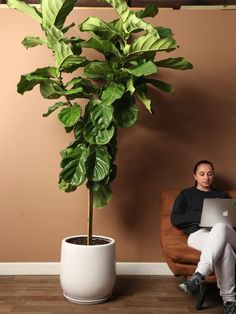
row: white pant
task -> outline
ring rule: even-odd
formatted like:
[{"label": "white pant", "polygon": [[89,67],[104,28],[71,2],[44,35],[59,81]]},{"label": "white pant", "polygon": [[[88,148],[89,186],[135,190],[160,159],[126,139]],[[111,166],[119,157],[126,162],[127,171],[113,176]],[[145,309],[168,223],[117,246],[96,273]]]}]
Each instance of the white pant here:
[{"label": "white pant", "polygon": [[220,290],[220,294],[224,302],[229,301],[235,301],[235,264],[236,240],[236,234],[235,230],[231,227],[222,223],[218,223],[213,226],[211,230],[203,228],[189,235],[188,240],[188,246],[197,249],[201,251],[201,256],[196,271],[200,273],[205,276],[207,276],[214,270],[216,275],[217,281],[217,285]]}]

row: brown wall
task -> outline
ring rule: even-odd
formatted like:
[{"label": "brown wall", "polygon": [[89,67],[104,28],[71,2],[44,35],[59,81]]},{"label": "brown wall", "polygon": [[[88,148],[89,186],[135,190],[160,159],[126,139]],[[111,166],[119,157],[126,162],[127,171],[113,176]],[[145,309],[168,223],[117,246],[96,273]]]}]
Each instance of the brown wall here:
[{"label": "brown wall", "polygon": [[[139,121],[135,127],[121,130],[119,134],[117,165],[118,169],[117,178],[113,185],[114,196],[110,205],[105,209],[95,211],[95,233],[114,237],[117,242],[117,261],[160,262],[164,260],[159,245],[159,193],[161,189],[192,185],[192,166],[198,160],[204,158],[212,160],[216,165],[219,187],[236,188],[235,145],[236,123],[236,44],[234,31],[236,27],[236,11],[201,10],[197,11],[188,10],[184,11],[161,10],[154,24],[171,27],[181,48],[168,56],[186,56],[194,65],[194,70],[184,72],[167,70],[160,73],[162,79],[174,85],[176,92],[174,96],[152,91],[151,95],[153,102],[154,116],[141,107]],[[65,194],[57,188],[60,156],[59,152],[70,140],[54,116],[44,119],[42,114],[52,102],[42,99],[37,89],[22,96],[16,93],[16,86],[21,73],[26,73],[52,62],[51,56],[43,46],[27,51],[20,43],[26,34],[40,35],[40,29],[34,20],[18,12],[4,8],[0,8],[0,19],[1,49],[0,56],[0,88],[1,94],[0,135],[1,150],[0,161],[0,262],[58,261],[60,253],[60,240],[66,236],[85,233],[87,194],[85,186],[70,194]],[[113,18],[110,9],[79,9],[73,12],[71,19],[78,23],[87,16],[96,14],[105,17]]]}]

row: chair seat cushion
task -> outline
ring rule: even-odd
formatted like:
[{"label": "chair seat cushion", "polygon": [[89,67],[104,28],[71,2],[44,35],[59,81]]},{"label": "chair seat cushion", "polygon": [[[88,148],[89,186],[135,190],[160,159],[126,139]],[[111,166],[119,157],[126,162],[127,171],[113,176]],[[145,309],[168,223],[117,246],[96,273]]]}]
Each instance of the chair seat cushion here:
[{"label": "chair seat cushion", "polygon": [[170,236],[166,236],[164,240],[165,254],[166,255],[174,262],[182,264],[188,264],[197,265],[198,262],[200,257],[200,251],[197,250],[189,247],[188,246],[186,242],[186,238],[182,236],[174,236],[176,237]]}]

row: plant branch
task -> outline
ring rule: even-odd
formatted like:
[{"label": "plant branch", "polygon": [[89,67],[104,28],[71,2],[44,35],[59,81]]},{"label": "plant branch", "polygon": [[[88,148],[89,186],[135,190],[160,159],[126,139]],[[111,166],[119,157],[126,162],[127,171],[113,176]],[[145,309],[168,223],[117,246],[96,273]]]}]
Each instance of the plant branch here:
[{"label": "plant branch", "polygon": [[91,187],[89,190],[89,194],[88,209],[87,226],[87,245],[91,245],[92,243],[92,239],[93,227],[92,229],[93,223],[93,192]]}]

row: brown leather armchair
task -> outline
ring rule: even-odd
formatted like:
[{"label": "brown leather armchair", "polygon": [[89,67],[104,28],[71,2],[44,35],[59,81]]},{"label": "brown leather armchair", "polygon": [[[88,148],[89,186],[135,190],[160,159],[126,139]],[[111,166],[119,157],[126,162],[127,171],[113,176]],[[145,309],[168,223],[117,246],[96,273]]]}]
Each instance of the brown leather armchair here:
[{"label": "brown leather armchair", "polygon": [[[160,197],[160,241],[164,256],[169,267],[175,276],[181,275],[185,277],[189,277],[193,274],[195,270],[200,257],[200,251],[192,248],[188,247],[187,242],[187,236],[183,232],[172,225],[170,218],[172,207],[176,197],[180,191],[180,189],[174,189],[170,190],[166,190],[161,192]],[[196,307],[199,311],[201,309],[203,304],[206,293],[206,288],[201,291],[198,297]],[[207,277],[206,282],[216,282],[216,278],[214,274]],[[230,191],[226,191],[232,198],[236,198],[236,190],[232,190]]]}]

